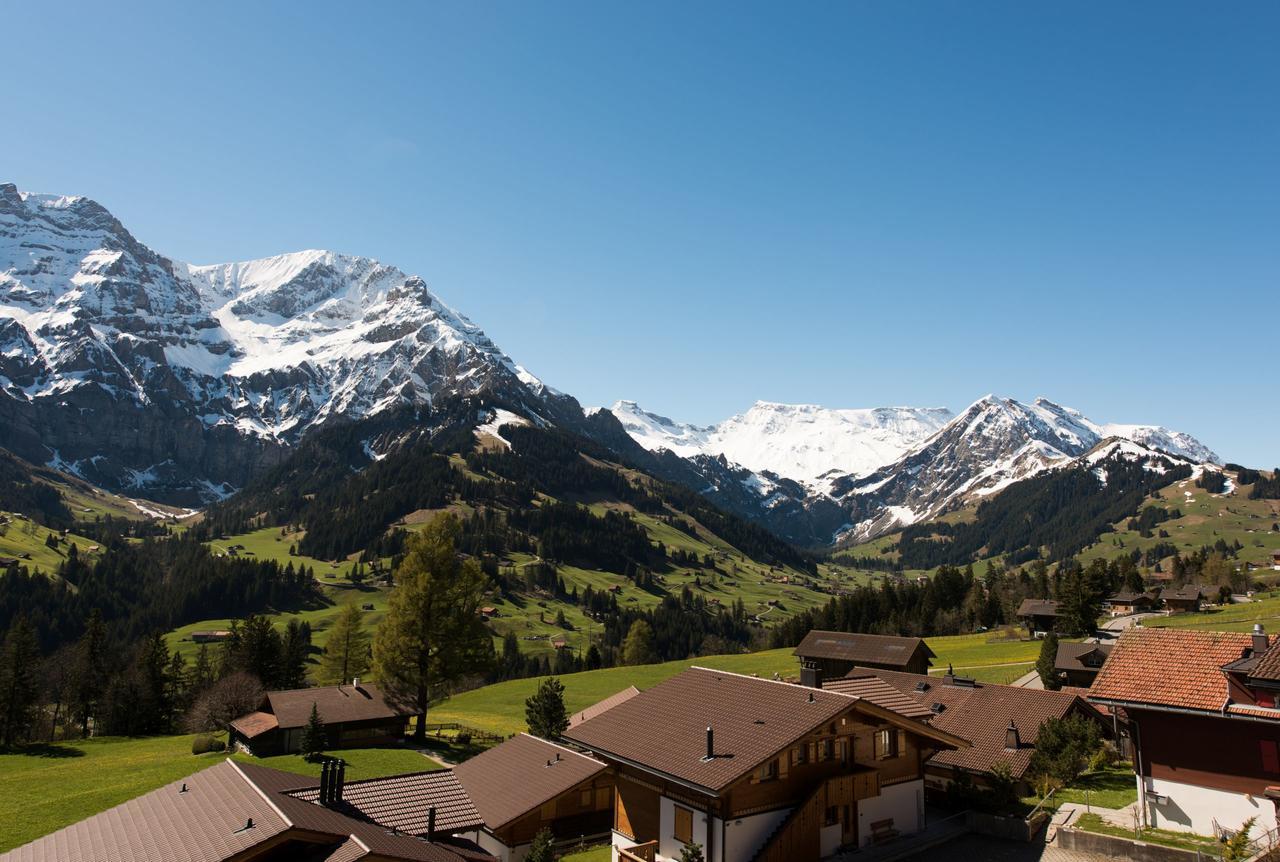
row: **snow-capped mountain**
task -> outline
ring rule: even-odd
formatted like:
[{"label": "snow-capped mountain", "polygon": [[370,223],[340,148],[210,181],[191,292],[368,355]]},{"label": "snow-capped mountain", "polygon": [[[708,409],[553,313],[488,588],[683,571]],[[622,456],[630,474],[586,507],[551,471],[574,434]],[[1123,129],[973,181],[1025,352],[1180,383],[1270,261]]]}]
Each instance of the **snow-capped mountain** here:
[{"label": "snow-capped mountain", "polygon": [[770,473],[819,489],[826,474],[861,475],[892,462],[944,426],[953,416],[946,408],[889,407],[865,409],[832,409],[814,405],[794,405],[757,401],[750,409],[713,426],[701,427],[679,423],[642,409],[634,401],[618,401],[610,410],[638,443],[651,451],[664,448],[684,457],[696,455],[720,456],[758,473]]},{"label": "snow-capped mountain", "polygon": [[897,461],[867,475],[843,477],[832,482],[830,493],[849,512],[849,525],[840,538],[844,542],[861,541],[902,526],[933,518],[966,502],[994,494],[1011,484],[1065,464],[1087,453],[1109,438],[1125,439],[1147,452],[1169,454],[1192,463],[1219,462],[1218,456],[1194,438],[1156,426],[1097,424],[1075,411],[1039,397],[1031,404],[989,395],[974,403],[928,440]]},{"label": "snow-capped mountain", "polygon": [[315,425],[340,417],[354,420],[402,404],[430,405],[436,397],[495,392],[535,413],[560,397],[502,353],[478,327],[434,297],[423,280],[371,259],[310,250],[242,263],[198,267],[171,260],[142,245],[100,204],[85,198],[28,194],[0,184],[0,419],[6,427],[0,443],[37,462],[52,463],[107,487],[141,489],[190,500],[183,490],[193,476],[203,499],[227,492]]}]

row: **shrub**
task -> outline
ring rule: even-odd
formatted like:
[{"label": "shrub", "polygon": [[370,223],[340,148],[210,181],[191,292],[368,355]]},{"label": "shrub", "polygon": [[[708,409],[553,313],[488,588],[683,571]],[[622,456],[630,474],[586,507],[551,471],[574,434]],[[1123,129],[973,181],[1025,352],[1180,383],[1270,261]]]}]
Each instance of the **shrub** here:
[{"label": "shrub", "polygon": [[222,752],[227,750],[227,743],[219,739],[211,739],[211,751],[216,752]]},{"label": "shrub", "polygon": [[211,735],[202,733],[195,736],[192,742],[192,755],[199,755],[215,750],[213,746],[215,741]]},{"label": "shrub", "polygon": [[470,746],[472,739],[472,734],[468,731],[463,730],[458,733],[455,738],[458,745],[463,746]]}]

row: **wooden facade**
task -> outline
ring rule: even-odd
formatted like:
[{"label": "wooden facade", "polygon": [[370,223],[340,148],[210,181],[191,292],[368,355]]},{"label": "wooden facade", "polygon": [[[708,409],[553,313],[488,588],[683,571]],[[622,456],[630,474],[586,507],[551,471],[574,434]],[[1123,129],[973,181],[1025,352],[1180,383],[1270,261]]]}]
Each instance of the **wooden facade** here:
[{"label": "wooden facade", "polygon": [[559,795],[491,833],[507,847],[514,848],[531,842],[536,834],[544,828],[550,829],[557,840],[566,840],[605,835],[609,832],[612,822],[614,779],[611,772],[605,771]]},{"label": "wooden facade", "polygon": [[1230,792],[1264,796],[1268,786],[1280,785],[1280,723],[1251,721],[1129,708],[1129,719],[1137,729],[1141,754],[1141,775]]}]

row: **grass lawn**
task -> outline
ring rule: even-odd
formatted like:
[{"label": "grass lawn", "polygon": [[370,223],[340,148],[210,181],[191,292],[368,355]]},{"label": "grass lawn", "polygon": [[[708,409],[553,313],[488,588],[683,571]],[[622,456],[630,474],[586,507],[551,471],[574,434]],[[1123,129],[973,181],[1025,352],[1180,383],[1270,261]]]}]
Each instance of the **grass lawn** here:
[{"label": "grass lawn", "polygon": [[[1192,851],[1204,851],[1214,858],[1218,858],[1222,845],[1212,837],[1174,831],[1148,828],[1140,830],[1137,838],[1142,841]],[[1086,813],[1079,816],[1074,825],[1086,831],[1130,839],[1135,839],[1134,829],[1121,827],[1104,822],[1098,814]]]},{"label": "grass lawn", "polygon": [[560,857],[561,862],[608,862],[611,858],[611,845],[602,845],[595,847],[572,853]]},{"label": "grass lawn", "polygon": [[[31,749],[33,753],[0,754],[0,798],[7,800],[0,816],[0,853],[220,762],[226,754],[191,755],[191,735],[141,738],[98,738]],[[440,764],[408,749],[358,749],[341,752],[348,762],[347,775],[350,780],[438,768]],[[257,759],[238,754],[236,758],[296,773],[318,776],[318,767],[292,755]]]},{"label": "grass lawn", "polygon": [[1280,625],[1280,595],[1272,593],[1254,602],[1229,605],[1199,613],[1176,614],[1165,617],[1156,617],[1142,620],[1145,627],[1162,627],[1244,632],[1251,631],[1254,624],[1261,621],[1269,631],[1275,631]]},{"label": "grass lawn", "polygon": [[[1064,803],[1075,803],[1098,808],[1119,809],[1137,801],[1137,790],[1135,776],[1129,764],[1121,763],[1082,776],[1069,786],[1059,789],[1044,806],[1048,810],[1056,810]],[[1038,796],[1022,800],[1033,808],[1039,801]]]}]

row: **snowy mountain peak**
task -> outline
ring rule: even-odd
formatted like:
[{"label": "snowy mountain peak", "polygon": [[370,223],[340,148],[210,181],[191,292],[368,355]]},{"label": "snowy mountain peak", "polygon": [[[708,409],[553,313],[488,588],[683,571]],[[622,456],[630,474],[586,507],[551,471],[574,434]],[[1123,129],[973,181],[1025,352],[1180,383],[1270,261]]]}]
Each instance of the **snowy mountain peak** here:
[{"label": "snowy mountain peak", "polygon": [[[481,329],[438,299],[423,280],[373,259],[314,249],[248,261],[200,266],[171,261],[138,242],[106,208],[87,198],[31,194],[0,184],[0,338],[13,347],[0,354],[0,418],[30,431],[29,440],[1,440],[36,461],[54,457],[97,473],[88,477],[110,487],[120,487],[128,470],[145,476],[166,471],[150,469],[174,458],[164,439],[182,435],[197,458],[210,441],[252,436],[273,447],[295,441],[310,428],[334,418],[370,416],[402,403],[430,404],[442,396],[497,391],[513,403],[534,402],[553,393],[498,349]],[[119,457],[84,443],[117,426],[122,439],[137,441],[153,437],[146,463],[110,464]],[[66,420],[66,406],[76,406],[93,428]],[[152,408],[157,418],[129,419],[140,407]],[[165,430],[143,430],[135,424],[161,420]],[[205,454],[204,464],[226,458]]]}]

